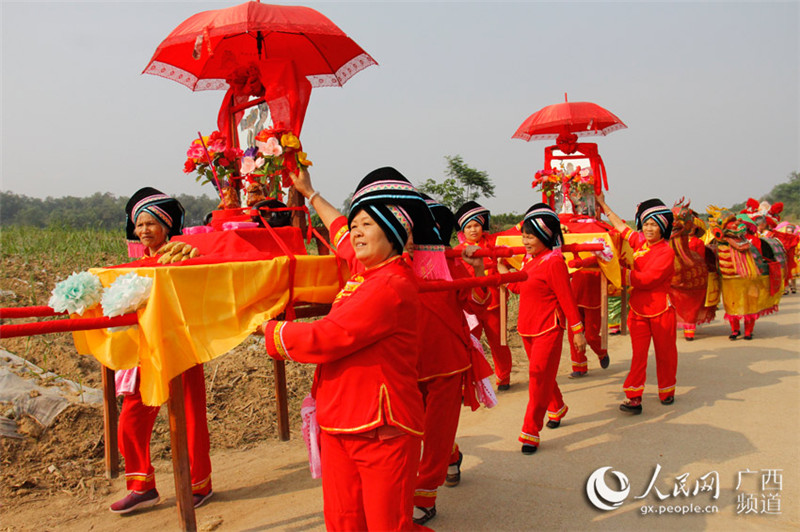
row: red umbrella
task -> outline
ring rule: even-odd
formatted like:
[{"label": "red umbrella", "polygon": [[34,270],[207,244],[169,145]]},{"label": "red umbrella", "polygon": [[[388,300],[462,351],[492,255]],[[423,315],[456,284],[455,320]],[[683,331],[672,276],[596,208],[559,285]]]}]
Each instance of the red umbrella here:
[{"label": "red umbrella", "polygon": [[313,87],[342,85],[358,72],[378,63],[323,14],[306,7],[263,4],[253,1],[224,9],[201,12],[190,17],[182,23],[160,44],[143,73],[156,75],[177,81],[193,90],[227,89],[229,85],[227,81],[237,69],[257,64],[264,59],[288,59],[294,62],[299,75],[306,77]]},{"label": "red umbrella", "polygon": [[571,134],[578,136],[591,136],[604,135],[627,127],[617,116],[600,106],[590,102],[568,102],[565,93],[565,102],[544,107],[527,118],[519,127],[512,137],[527,141],[566,138]]}]

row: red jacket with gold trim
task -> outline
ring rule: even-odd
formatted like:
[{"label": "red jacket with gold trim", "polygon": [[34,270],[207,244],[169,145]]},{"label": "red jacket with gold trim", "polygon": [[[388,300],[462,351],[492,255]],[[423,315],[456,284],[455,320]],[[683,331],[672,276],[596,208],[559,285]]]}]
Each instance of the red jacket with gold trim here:
[{"label": "red jacket with gold trim", "polygon": [[622,235],[634,250],[633,257],[633,268],[630,272],[630,284],[632,288],[630,299],[630,307],[637,314],[644,317],[653,317],[659,315],[668,310],[670,306],[669,293],[671,282],[674,272],[674,252],[668,242],[663,238],[653,245],[648,244],[643,234],[626,228]]},{"label": "red jacket with gold trim", "polygon": [[568,270],[561,251],[545,250],[534,257],[526,256],[521,269],[529,275],[526,281],[508,284],[509,290],[520,295],[520,299],[517,328],[520,336],[535,337],[550,331],[557,327],[564,328],[567,321],[574,333],[583,332],[583,324],[571,288]]},{"label": "red jacket with gold trim", "polygon": [[[351,271],[362,270],[355,273],[336,297],[329,314],[318,321],[306,323],[270,321],[265,328],[266,351],[273,358],[318,364],[312,391],[317,403],[317,418],[321,429],[331,433],[362,433],[388,424],[412,434],[423,435],[423,402],[417,383],[418,336],[417,323],[419,312],[418,286],[414,274],[401,258],[397,256],[369,269],[359,268],[352,258]],[[355,257],[347,237],[334,240],[343,257]],[[332,225],[331,234],[337,231]]]}]

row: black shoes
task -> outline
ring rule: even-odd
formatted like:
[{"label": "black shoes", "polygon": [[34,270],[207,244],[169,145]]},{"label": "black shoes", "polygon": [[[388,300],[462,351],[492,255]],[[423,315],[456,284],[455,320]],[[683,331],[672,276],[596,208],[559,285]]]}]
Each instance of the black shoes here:
[{"label": "black shoes", "polygon": [[610,358],[608,354],[606,354],[606,356],[601,359],[600,360],[600,365],[602,369],[607,369],[609,366],[610,362]]},{"label": "black shoes", "polygon": [[414,506],[414,515],[420,515],[420,517],[412,517],[414,524],[419,525],[423,525],[431,519],[436,516],[436,508],[435,506],[428,508],[418,506]]},{"label": "black shoes", "polygon": [[664,399],[661,400],[662,405],[670,405],[674,403],[674,396],[669,396]]},{"label": "black shoes", "polygon": [[560,420],[556,420],[550,419],[546,424],[547,428],[553,429],[558,428],[560,425]]},{"label": "black shoes", "polygon": [[[445,482],[445,487],[453,487],[457,486],[460,482],[460,466],[462,462],[463,458],[463,454],[459,451],[458,459],[455,463],[449,464]],[[456,467],[456,473],[450,473],[450,468]]]},{"label": "black shoes", "polygon": [[620,404],[619,409],[623,412],[632,414],[637,415],[642,413],[642,406],[640,402],[634,403],[631,401],[627,401]]},{"label": "black shoes", "polygon": [[497,386],[497,390],[500,391],[506,391],[510,389],[510,384],[506,383],[508,384],[500,384]]},{"label": "black shoes", "polygon": [[568,377],[568,378],[573,379],[580,378],[586,375],[586,372],[573,371]]},{"label": "black shoes", "polygon": [[538,447],[530,444],[523,444],[521,448],[521,452],[526,455],[531,455],[535,453],[537,451]]}]

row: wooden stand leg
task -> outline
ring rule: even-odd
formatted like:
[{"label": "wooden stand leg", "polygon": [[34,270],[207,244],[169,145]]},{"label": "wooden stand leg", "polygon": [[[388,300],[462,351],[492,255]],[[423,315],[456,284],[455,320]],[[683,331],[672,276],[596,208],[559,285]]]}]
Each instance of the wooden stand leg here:
[{"label": "wooden stand leg", "polygon": [[626,273],[623,268],[622,282],[621,295],[621,333],[626,336],[628,332],[627,327],[628,305],[628,296],[626,280]]},{"label": "wooden stand leg", "polygon": [[286,385],[285,361],[279,360],[273,360],[273,364],[275,377],[275,390],[277,410],[279,437],[281,441],[288,441],[290,437],[287,388]]},{"label": "wooden stand leg", "polygon": [[499,287],[500,321],[500,336],[499,341],[502,346],[507,346],[507,307],[508,293],[507,288],[504,284]]},{"label": "wooden stand leg", "polygon": [[117,434],[118,418],[115,384],[115,375],[113,370],[103,366],[102,371],[103,401],[104,435],[104,448],[105,470],[106,478],[110,479],[117,478],[119,474],[119,459]]},{"label": "wooden stand leg", "polygon": [[181,527],[182,531],[195,532],[197,528],[191,486],[190,466],[189,462],[185,410],[183,384],[180,374],[170,381],[169,388],[170,394],[168,404],[173,467],[176,498]]},{"label": "wooden stand leg", "polygon": [[601,337],[601,349],[608,350],[608,281],[606,277],[601,274],[600,279],[600,288],[601,292],[600,296],[601,308],[601,321],[600,325]]}]

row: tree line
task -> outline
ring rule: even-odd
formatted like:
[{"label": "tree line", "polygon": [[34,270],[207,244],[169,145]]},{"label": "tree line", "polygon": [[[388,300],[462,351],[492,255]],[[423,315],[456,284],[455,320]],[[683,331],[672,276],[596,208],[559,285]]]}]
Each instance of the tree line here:
[{"label": "tree line", "polygon": [[[110,193],[96,193],[88,197],[34,198],[7,192],[0,192],[0,226],[57,227],[84,229],[124,230],[126,221],[125,207],[129,198],[117,196]],[[205,216],[217,206],[219,200],[210,197],[180,194],[174,196],[185,207],[185,226],[202,225]]]},{"label": "tree line", "polygon": [[[0,192],[0,226],[59,227],[86,229],[125,230],[125,208],[128,198],[106,193],[96,193],[88,197],[34,198],[9,192]],[[447,158],[446,180],[440,183],[428,178],[419,188],[455,211],[464,201],[494,196],[494,186],[486,172],[473,169],[466,165],[459,155]],[[784,203],[783,219],[794,221],[800,220],[800,171],[790,173],[786,182],[778,184],[767,194],[757,199],[774,203],[780,201]],[[186,210],[185,226],[201,225],[207,214],[217,207],[218,200],[209,196],[175,195]],[[491,217],[491,232],[507,229],[519,221],[522,215],[515,213],[493,213]],[[744,208],[744,202],[731,206],[732,211],[738,211]]]}]

